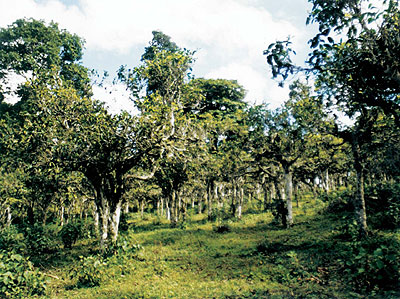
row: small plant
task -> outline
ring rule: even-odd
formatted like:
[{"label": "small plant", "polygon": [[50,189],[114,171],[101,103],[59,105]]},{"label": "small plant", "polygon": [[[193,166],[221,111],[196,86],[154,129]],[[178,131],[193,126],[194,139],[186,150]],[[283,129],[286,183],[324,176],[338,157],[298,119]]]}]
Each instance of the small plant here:
[{"label": "small plant", "polygon": [[26,249],[26,245],[24,242],[24,238],[23,234],[18,231],[15,226],[11,226],[3,229],[0,229],[0,250],[10,251],[12,250],[15,252],[22,254]]},{"label": "small plant", "polygon": [[374,290],[390,288],[394,286],[399,286],[400,276],[400,258],[399,254],[400,248],[400,244],[395,240],[388,240],[378,237],[369,237],[363,240],[353,239],[349,244],[348,250],[344,257],[338,261],[341,265],[344,272],[349,282],[357,291],[368,292]]},{"label": "small plant", "polygon": [[65,248],[71,248],[73,244],[77,241],[81,233],[81,228],[79,224],[69,223],[65,225],[64,225],[60,232],[59,231],[59,235],[63,243]]},{"label": "small plant", "polygon": [[35,224],[32,226],[27,226],[24,233],[26,238],[26,243],[29,249],[31,254],[38,256],[44,253],[47,253],[51,251],[51,244],[52,244],[51,240],[48,235],[45,231],[43,226],[39,224]]},{"label": "small plant", "polygon": [[227,223],[221,223],[213,226],[213,231],[216,233],[226,233],[231,231],[231,228],[229,224]]},{"label": "small plant", "polygon": [[46,288],[44,276],[39,271],[35,269],[30,261],[22,256],[11,251],[0,250],[0,298],[26,298],[33,295],[40,295],[44,294]]},{"label": "small plant", "polygon": [[90,256],[86,257],[80,256],[80,260],[77,266],[73,267],[70,273],[70,277],[76,280],[76,287],[90,287],[99,286],[105,271],[106,264],[103,259],[99,256]]}]

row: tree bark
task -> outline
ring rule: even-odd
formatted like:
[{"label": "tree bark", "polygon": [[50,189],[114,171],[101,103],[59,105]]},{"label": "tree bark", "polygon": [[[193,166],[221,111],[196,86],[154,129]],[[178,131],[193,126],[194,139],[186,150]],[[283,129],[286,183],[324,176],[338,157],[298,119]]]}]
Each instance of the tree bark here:
[{"label": "tree bark", "polygon": [[10,227],[12,220],[12,218],[11,209],[9,205],[6,209],[6,227]]},{"label": "tree bark", "polygon": [[239,189],[239,195],[238,199],[239,199],[238,203],[237,214],[238,219],[241,219],[242,215],[242,208],[244,200],[244,189],[245,188],[241,187]]},{"label": "tree bark", "polygon": [[361,235],[367,235],[368,230],[367,223],[366,218],[367,220],[366,211],[364,193],[364,171],[360,155],[360,151],[358,143],[357,137],[354,137],[352,144],[352,149],[354,157],[354,166],[356,173],[356,195],[353,202],[354,206],[356,219],[359,230]]},{"label": "tree bark", "polygon": [[170,222],[172,227],[176,227],[177,223],[177,217],[176,210],[177,212],[176,201],[176,194],[174,190],[173,190],[170,195],[170,205],[171,205],[170,209],[171,213]]},{"label": "tree bark", "polygon": [[111,240],[114,244],[117,241],[119,225],[121,212],[122,205],[122,201],[121,200],[117,202],[110,212],[111,215],[109,229],[110,227],[110,234]]},{"label": "tree bark", "polygon": [[293,187],[292,176],[292,172],[288,169],[284,169],[285,190],[286,205],[287,213],[287,226],[289,227],[293,225],[293,220],[292,201]]},{"label": "tree bark", "polygon": [[214,182],[213,180],[209,180],[207,184],[207,197],[208,215],[208,219],[211,220],[213,211],[212,204],[213,206],[213,190]]}]

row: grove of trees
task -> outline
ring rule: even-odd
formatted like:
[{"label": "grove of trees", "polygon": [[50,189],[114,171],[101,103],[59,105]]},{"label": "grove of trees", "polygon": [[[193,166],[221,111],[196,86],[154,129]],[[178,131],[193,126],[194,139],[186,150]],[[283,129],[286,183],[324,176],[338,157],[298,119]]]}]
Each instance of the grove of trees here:
[{"label": "grove of trees", "polygon": [[[84,44],[81,38],[59,28],[57,24],[30,19],[21,19],[0,30],[0,226],[2,231],[16,224],[28,236],[33,229],[40,230],[51,222],[63,227],[70,223],[90,219],[85,229],[92,230],[102,252],[117,243],[120,226],[130,211],[151,211],[169,220],[172,227],[183,225],[192,214],[206,213],[209,221],[241,218],[244,211],[270,211],[275,215],[276,223],[290,230],[296,223],[293,207],[306,192],[323,199],[320,205],[333,206],[332,192],[341,193],[340,202],[353,212],[349,222],[356,220],[357,238],[365,238],[370,234],[369,219],[379,214],[380,220],[378,227],[398,228],[400,223],[400,34],[399,27],[400,13],[397,1],[391,0],[383,1],[384,9],[380,12],[366,1],[342,0],[310,0],[313,6],[307,22],[319,25],[319,31],[310,41],[309,59],[303,67],[293,64],[290,40],[273,43],[264,52],[274,77],[283,79],[279,84],[290,84],[290,93],[282,106],[271,110],[267,104],[251,105],[244,100],[247,91],[235,80],[195,78],[191,73],[195,53],[181,48],[162,32],[154,31],[153,38],[145,49],[140,64],[134,67],[121,66],[116,77],[117,84],[124,84],[129,92],[135,113],[112,114],[92,94],[91,72],[82,63]],[[350,125],[341,125],[334,114],[341,111],[353,121]],[[12,91],[7,83],[16,76],[23,77],[25,82]],[[18,102],[12,104],[4,100],[11,97],[17,98]]]}]

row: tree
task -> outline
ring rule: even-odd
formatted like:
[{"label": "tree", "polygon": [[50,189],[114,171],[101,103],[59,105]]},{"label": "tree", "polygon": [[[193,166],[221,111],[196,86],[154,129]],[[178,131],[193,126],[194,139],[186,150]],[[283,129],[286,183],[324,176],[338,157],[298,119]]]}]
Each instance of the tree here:
[{"label": "tree", "polygon": [[[237,178],[242,176],[246,167],[243,162],[247,159],[247,154],[243,145],[243,139],[247,134],[247,130],[245,110],[247,105],[244,101],[245,91],[235,80],[213,79],[204,79],[200,78],[191,80],[187,86],[188,90],[187,93],[191,95],[185,98],[184,107],[184,111],[191,114],[195,118],[194,125],[202,129],[203,140],[206,154],[202,160],[200,170],[202,177],[206,185],[206,194],[208,210],[208,216],[210,220],[213,213],[213,208],[218,180],[233,181],[237,182]],[[235,215],[236,208],[232,211]]]},{"label": "tree", "polygon": [[360,152],[365,140],[361,135],[368,137],[377,115],[382,111],[388,115],[393,115],[399,124],[399,65],[400,45],[398,37],[399,26],[398,22],[399,12],[397,1],[389,0],[382,3],[386,8],[380,14],[372,4],[363,5],[363,1],[344,0],[336,1],[309,0],[314,5],[306,23],[315,22],[319,24],[319,33],[310,40],[311,51],[307,69],[295,66],[290,59],[291,50],[289,41],[273,43],[265,52],[268,62],[272,67],[274,77],[281,76],[284,80],[291,74],[300,71],[305,71],[316,76],[316,84],[320,96],[330,105],[335,105],[351,117],[357,117],[356,126],[352,129],[336,133],[351,143],[354,161],[354,168],[357,174],[357,195],[354,200],[356,217],[361,234],[366,235],[367,229],[364,195],[364,177],[363,158],[364,154]]},{"label": "tree", "polygon": [[74,87],[80,96],[91,94],[90,81],[88,77],[88,69],[81,65],[81,61],[83,53],[83,40],[76,35],[71,34],[65,30],[61,30],[56,23],[51,22],[48,26],[42,21],[31,19],[19,19],[6,28],[0,28],[0,81],[2,84],[0,91],[0,99],[3,99],[6,94],[15,93],[21,98],[24,94],[24,86],[20,85],[16,91],[5,88],[7,81],[11,79],[12,75],[18,75],[23,76],[25,80],[30,78],[35,79],[39,78],[45,82],[52,74],[53,68],[56,68],[60,79]]},{"label": "tree", "polygon": [[[322,104],[312,98],[310,87],[297,81],[291,85],[290,99],[281,107],[274,111],[270,111],[264,107],[257,107],[252,110],[252,115],[251,136],[254,159],[258,164],[261,171],[271,176],[275,176],[273,180],[275,184],[276,191],[280,194],[280,187],[278,183],[279,171],[270,166],[271,164],[279,167],[283,175],[285,208],[279,208],[279,212],[284,213],[283,222],[289,227],[293,225],[293,214],[292,210],[293,194],[293,175],[295,171],[310,163],[311,159],[317,157],[320,149],[315,143],[316,137],[326,135],[327,127],[332,126],[332,123],[322,110]],[[281,207],[283,203],[278,202],[276,206]],[[283,200],[280,195],[278,197],[279,202]]]}]

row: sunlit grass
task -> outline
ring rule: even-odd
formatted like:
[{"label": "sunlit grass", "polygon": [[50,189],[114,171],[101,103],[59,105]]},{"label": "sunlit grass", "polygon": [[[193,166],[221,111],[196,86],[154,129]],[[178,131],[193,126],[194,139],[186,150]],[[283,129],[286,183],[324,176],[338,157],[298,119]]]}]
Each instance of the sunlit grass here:
[{"label": "sunlit grass", "polygon": [[320,209],[316,209],[317,203],[310,198],[302,199],[300,207],[295,207],[295,225],[289,230],[273,223],[272,213],[258,213],[246,214],[241,221],[223,221],[231,228],[227,232],[217,233],[215,229],[216,224],[204,221],[205,215],[192,215],[185,228],[170,228],[168,222],[153,215],[146,214],[144,220],[138,215],[133,215],[128,232],[136,244],[142,245],[143,249],[130,259],[119,262],[118,258],[107,266],[100,286],[91,288],[73,288],[73,277],[68,277],[68,271],[80,255],[88,255],[95,251],[92,243],[85,241],[75,245],[71,251],[64,250],[57,258],[63,260],[48,267],[48,273],[60,279],[50,278],[49,287],[50,298],[279,298],[283,297],[326,298],[349,298],[350,288],[340,282],[342,278],[335,260],[339,254],[341,243],[335,239],[334,228],[341,224],[340,219],[323,214]]}]

